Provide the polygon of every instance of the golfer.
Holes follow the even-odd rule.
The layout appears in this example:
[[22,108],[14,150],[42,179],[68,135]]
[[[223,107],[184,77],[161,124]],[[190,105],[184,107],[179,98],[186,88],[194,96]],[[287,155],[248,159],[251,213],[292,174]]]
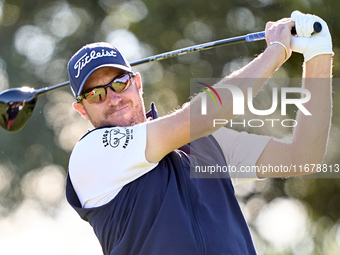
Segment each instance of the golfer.
[[[250,86],[254,94],[262,88],[264,79],[257,78],[269,78],[295,51],[304,54],[303,87],[313,95],[304,105],[312,115],[297,114],[297,124],[290,142],[280,140],[265,136],[237,132],[224,127],[212,125],[214,119],[233,119],[232,95],[216,87],[223,105],[215,105],[211,100],[207,100],[208,115],[201,115],[201,103],[203,92],[171,114],[158,118],[154,106],[146,115],[142,96],[143,92],[142,79],[139,73],[134,73],[129,64],[115,47],[107,43],[95,43],[84,46],[69,60],[68,69],[71,86],[77,101],[73,107],[94,125],[95,129],[87,133],[76,145],[70,158],[66,192],[68,201],[81,217],[91,224],[105,255],[167,255],[228,254],[237,255],[256,254],[250,233],[235,196],[230,176],[226,173],[225,178],[190,178],[190,165],[198,164],[242,167],[247,166],[263,166],[317,164],[323,161],[330,127],[331,109],[331,93],[332,43],[327,24],[317,16],[294,12],[291,17],[265,24],[267,46],[264,52],[243,68],[222,79],[219,83],[236,85],[245,93]],[[305,174],[298,172],[252,172],[241,178],[249,180]],[[312,34],[314,22],[321,22],[322,32]],[[291,31],[295,25],[298,37],[291,37]],[[240,82],[241,78],[247,78],[247,82]]]

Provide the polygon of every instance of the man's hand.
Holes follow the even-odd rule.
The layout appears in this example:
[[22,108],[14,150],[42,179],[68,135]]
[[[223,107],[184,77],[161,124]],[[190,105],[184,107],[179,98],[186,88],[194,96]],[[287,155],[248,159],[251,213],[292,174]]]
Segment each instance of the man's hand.
[[268,22],[266,25],[265,34],[266,32],[266,37],[267,47],[274,47],[281,48],[280,50],[282,53],[282,61],[280,66],[291,56],[292,52],[291,47],[290,49],[291,41],[291,31],[294,25],[294,22],[289,18],[286,18],[279,20],[276,22]]
[[[298,11],[294,11],[291,15],[291,19],[295,22],[296,32],[297,30],[297,36],[292,36],[291,43],[291,48],[293,52],[303,53],[305,62],[318,55],[327,54],[333,55],[332,46],[332,42],[330,33],[326,22],[317,16],[308,14],[304,14]],[[322,27],[321,32],[312,34],[313,32],[313,26],[315,22],[321,23]]]

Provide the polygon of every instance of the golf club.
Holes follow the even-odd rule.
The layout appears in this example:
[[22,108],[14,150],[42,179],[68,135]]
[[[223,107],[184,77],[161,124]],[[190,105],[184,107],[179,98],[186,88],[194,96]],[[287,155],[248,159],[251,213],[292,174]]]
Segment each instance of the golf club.
[[[23,128],[32,114],[34,108],[36,104],[38,96],[42,95],[49,91],[54,90],[69,85],[69,81],[49,87],[38,89],[30,88],[26,87],[10,89],[4,91],[0,93],[0,126],[10,132],[16,132]],[[164,53],[146,58],[130,63],[131,67],[145,63],[156,61],[173,57],[184,54],[206,50],[222,46],[243,42],[251,42],[265,39],[265,31],[261,32],[253,33],[247,35],[230,38],[206,43],[188,47]],[[320,23],[314,22],[314,32],[320,32],[322,28]],[[295,28],[293,29],[291,34],[296,34]]]

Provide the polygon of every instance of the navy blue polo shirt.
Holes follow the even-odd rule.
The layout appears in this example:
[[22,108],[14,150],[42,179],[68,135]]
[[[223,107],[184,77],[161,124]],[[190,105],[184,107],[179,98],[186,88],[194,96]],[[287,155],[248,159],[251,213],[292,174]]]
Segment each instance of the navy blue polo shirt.
[[193,255],[200,254],[215,255],[219,254],[242,255],[256,254],[250,234],[244,218],[234,194],[234,189],[228,175],[223,178],[206,179],[202,178],[190,178],[190,166],[201,165],[227,165],[222,150],[212,135],[194,141],[187,145],[166,155],[155,168],[133,181],[124,186],[111,201],[101,206],[93,208],[83,208],[74,189],[69,175],[67,176],[66,195],[68,201],[81,217],[91,225],[102,247],[104,255],[125,255],[129,254],[150,255]]

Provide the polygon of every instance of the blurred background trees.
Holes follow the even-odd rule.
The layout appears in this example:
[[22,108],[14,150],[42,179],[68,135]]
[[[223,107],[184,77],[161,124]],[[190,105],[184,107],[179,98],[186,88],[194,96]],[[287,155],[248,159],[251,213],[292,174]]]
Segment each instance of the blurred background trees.
[[[0,0],[0,91],[10,88],[26,86],[37,88],[49,86],[68,80],[66,66],[69,59],[83,45],[97,41],[107,41],[116,45],[129,61],[188,46],[264,30],[266,22],[288,17],[293,10],[316,14],[327,22],[332,35],[335,55],[334,62],[334,78],[339,76],[339,16],[340,2],[333,0],[294,1],[270,0],[232,0],[228,1],[210,0],[168,0],[158,1],[154,0],[112,1],[108,0],[88,1],[73,0],[65,1],[35,0]],[[64,203],[64,180],[71,151],[76,142],[91,126],[72,109],[73,95],[68,87],[40,97],[32,116],[27,125],[17,133],[9,133],[0,129],[0,226],[21,208],[24,202],[31,201],[53,220],[59,215]],[[289,178],[285,179],[271,179],[241,185],[235,189],[242,209],[248,222],[259,254],[340,254],[340,181],[335,178]],[[223,47],[139,66],[134,69],[143,75],[145,105],[148,111],[150,102],[155,102],[161,117],[189,100],[190,94],[190,78],[208,78],[226,75],[246,64],[265,49],[265,41]],[[340,118],[337,79],[334,79],[334,91],[333,124],[325,164],[332,165],[340,163]],[[273,76],[278,79],[301,77],[303,56],[294,53],[290,60]],[[245,128],[242,130],[281,137],[287,134],[292,130]],[[294,119],[294,109],[290,114]],[[271,88],[264,88],[264,93]],[[256,98],[258,103],[263,99]]]

